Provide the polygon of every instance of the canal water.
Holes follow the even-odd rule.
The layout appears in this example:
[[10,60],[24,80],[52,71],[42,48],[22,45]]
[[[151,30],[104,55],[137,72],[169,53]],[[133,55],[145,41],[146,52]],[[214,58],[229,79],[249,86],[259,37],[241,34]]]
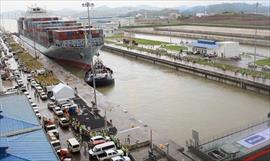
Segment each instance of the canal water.
[[[270,103],[269,96],[262,95],[219,83],[181,72],[165,67],[128,57],[126,57],[107,52],[101,51],[100,54],[104,64],[112,68],[114,72],[115,80],[115,85],[97,89],[102,93],[110,100],[123,106],[138,119],[164,135],[183,145],[186,139],[190,138],[192,129],[199,131],[201,137],[206,138],[212,136],[221,134],[227,131],[245,126],[252,122],[262,118],[265,118],[270,110]],[[81,70],[70,67],[64,66],[65,68],[71,71],[79,77],[83,78],[84,74]]]
[[[115,85],[103,88],[97,88],[102,93],[110,100],[124,107],[133,115],[138,119],[150,126],[161,134],[183,145],[187,139],[191,138],[191,130],[194,129],[199,132],[201,138],[207,138],[213,136],[219,135],[231,130],[246,126],[252,122],[267,117],[268,112],[270,112],[270,100],[269,96],[262,95],[251,92],[213,81],[174,70],[169,68],[128,57],[122,56],[107,52],[100,51],[100,56],[104,64],[113,69],[115,78]],[[62,65],[67,69],[76,75],[83,78],[84,72],[78,69]]]

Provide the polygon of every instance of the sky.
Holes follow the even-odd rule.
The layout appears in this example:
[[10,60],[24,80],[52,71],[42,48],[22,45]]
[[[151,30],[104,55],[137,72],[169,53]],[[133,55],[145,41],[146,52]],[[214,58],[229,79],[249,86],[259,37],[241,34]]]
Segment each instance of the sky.
[[[161,1],[151,0],[120,0],[122,1],[116,0],[97,0],[95,1],[88,1],[94,3],[96,7],[105,5],[109,7],[115,7],[132,6],[147,5],[155,7],[166,8],[176,7],[181,6],[186,6],[205,5],[222,3],[226,2],[231,3],[241,2],[248,3],[256,3],[257,1],[264,4],[268,4],[269,0],[256,0],[258,1],[251,0],[213,0],[209,1],[201,0],[165,0]],[[78,1],[67,0],[63,1],[49,0],[0,0],[0,8],[1,12],[11,11],[16,10],[23,10],[23,11],[27,9],[27,6],[32,6],[30,5],[36,4],[41,7],[44,7],[50,10],[57,10],[65,8],[68,8],[76,10],[80,10],[82,9],[81,4],[86,1],[76,0]]]

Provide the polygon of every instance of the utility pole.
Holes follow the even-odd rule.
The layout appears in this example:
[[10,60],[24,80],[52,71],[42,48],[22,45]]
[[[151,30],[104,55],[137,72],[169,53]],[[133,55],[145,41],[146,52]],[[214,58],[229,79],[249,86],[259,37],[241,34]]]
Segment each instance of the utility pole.
[[[257,39],[257,26],[256,24],[254,39],[254,62],[253,66],[254,64],[253,69],[255,72],[256,60],[256,52],[257,48],[256,50],[257,46],[256,44],[257,40],[256,37]],[[255,14],[257,17],[258,8],[259,4],[257,1],[256,6],[256,10]]]
[[[93,81],[94,97],[94,104],[95,102],[94,106],[96,106],[93,108],[97,108],[97,104],[96,91],[95,76],[94,58],[92,58],[91,65],[92,70],[93,74]],[[91,10],[94,6],[94,3],[93,3],[86,2],[82,4],[82,7],[87,7],[88,19],[89,32],[88,39],[91,40],[90,37],[91,32],[90,19],[90,14],[89,7],[91,7]],[[89,47],[92,48],[91,41],[88,43],[88,41],[86,42],[88,49]]]

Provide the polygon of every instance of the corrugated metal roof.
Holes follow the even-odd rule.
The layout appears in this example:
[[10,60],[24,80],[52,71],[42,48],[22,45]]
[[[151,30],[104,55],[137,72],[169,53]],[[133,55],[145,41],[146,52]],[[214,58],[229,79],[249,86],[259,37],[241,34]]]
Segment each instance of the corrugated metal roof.
[[0,136],[8,136],[6,137],[0,137],[0,146],[4,147],[7,146],[6,152],[0,153],[0,160],[3,161],[50,161],[56,161],[59,159],[55,153],[53,148],[50,144],[45,133],[39,123],[32,109],[30,104],[25,96],[15,95],[9,95],[0,97],[0,104],[2,105],[2,109],[0,121]]
[[8,137],[8,142],[9,146],[7,150],[7,153],[21,158],[33,161],[57,161],[58,159],[53,150],[45,135],[45,134],[42,129],[39,130],[19,135],[10,137]]
[[202,48],[211,49],[215,48],[218,46],[215,44],[209,44],[196,42],[192,42],[191,45],[194,47],[198,47]]
[[8,154],[0,154],[0,160],[3,161],[30,161],[26,159],[25,159],[15,156]]
[[5,96],[1,96],[0,99],[0,106],[2,106],[2,108],[4,115],[5,116],[9,118],[15,118],[18,120],[24,121],[30,123],[38,125],[39,123],[38,119],[35,116],[35,114],[30,106],[31,106],[27,98],[23,95],[9,95]]
[[[35,127],[35,126],[39,126],[40,125],[30,123],[23,121],[11,118],[6,117],[4,116],[4,117],[0,119],[0,125],[1,129],[0,132],[0,136],[5,136],[7,135],[17,133],[15,132],[19,131]],[[1,115],[6,115],[5,114],[4,111]]]

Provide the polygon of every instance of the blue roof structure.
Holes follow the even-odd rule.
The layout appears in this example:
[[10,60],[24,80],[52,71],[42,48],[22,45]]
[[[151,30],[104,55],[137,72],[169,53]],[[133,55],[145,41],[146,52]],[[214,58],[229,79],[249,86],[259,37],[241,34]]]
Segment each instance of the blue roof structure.
[[8,95],[0,97],[0,145],[0,161],[46,161],[57,161],[59,160],[48,140],[46,135],[39,123],[39,122],[29,103],[27,98],[23,95]]
[[196,41],[191,43],[192,46],[195,47],[204,48],[208,49],[212,49],[217,48],[216,42],[211,40],[204,40],[200,39]]

